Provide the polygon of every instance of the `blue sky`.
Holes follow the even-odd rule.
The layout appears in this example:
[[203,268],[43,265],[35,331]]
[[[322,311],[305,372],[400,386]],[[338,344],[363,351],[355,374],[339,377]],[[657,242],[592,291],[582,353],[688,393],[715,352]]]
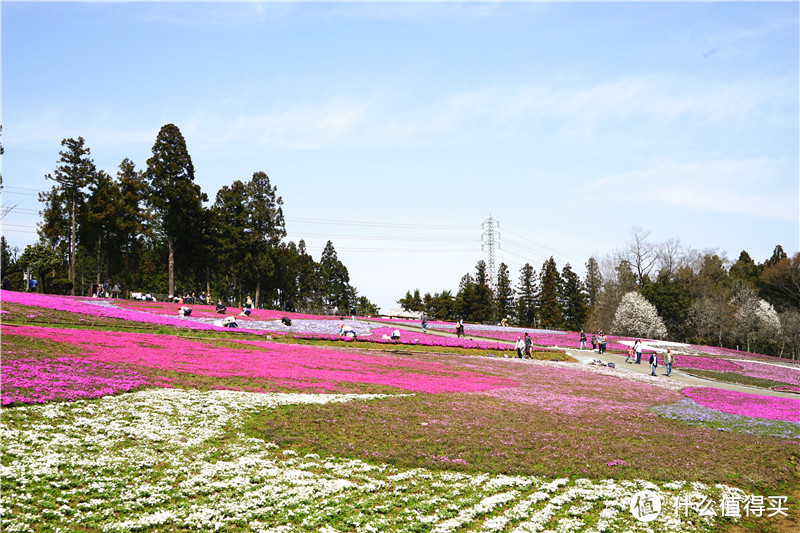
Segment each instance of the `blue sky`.
[[581,275],[588,257],[600,257],[628,242],[632,225],[646,229],[654,242],[677,238],[688,248],[717,250],[734,260],[743,249],[761,263],[779,243],[792,255],[800,247],[798,3],[335,3],[52,3],[2,2],[3,206],[17,205],[3,221],[3,233],[13,247],[34,243],[39,207],[34,191],[50,188],[43,175],[55,171],[62,138],[84,136],[97,166],[113,174],[126,156],[144,168],[159,128],[169,122],[180,127],[194,162],[197,182],[212,200],[220,187],[265,170],[283,198],[289,241],[303,238],[316,259],[330,238],[360,293],[387,309],[410,288],[426,291],[456,290],[461,277],[487,256],[481,249],[481,223],[491,215],[500,222],[497,262],[506,261],[515,280],[525,261],[537,268],[552,254],[561,269],[568,261]]

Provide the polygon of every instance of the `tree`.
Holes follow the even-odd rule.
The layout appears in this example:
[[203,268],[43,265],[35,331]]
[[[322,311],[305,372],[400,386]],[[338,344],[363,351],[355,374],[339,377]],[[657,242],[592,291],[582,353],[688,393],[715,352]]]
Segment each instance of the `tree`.
[[132,288],[131,258],[139,256],[136,252],[140,249],[140,239],[146,238],[149,233],[148,226],[151,216],[145,205],[147,185],[143,172],[136,170],[135,165],[130,159],[125,158],[119,165],[117,176],[119,191],[118,228],[120,241],[123,251],[123,282],[128,289]]
[[543,264],[540,276],[539,312],[540,326],[546,328],[559,328],[563,326],[563,309],[559,301],[560,283],[560,276],[554,259],[552,256]]
[[790,258],[783,257],[766,267],[759,277],[760,295],[778,308],[784,310],[794,309],[800,311],[800,251]]
[[183,137],[178,127],[168,123],[161,128],[152,149],[152,157],[148,159],[146,175],[152,189],[150,199],[168,248],[168,290],[170,295],[175,295],[175,278],[176,246],[183,245],[184,251],[197,243],[190,238],[197,227],[196,222],[201,216],[201,205],[207,198],[194,182],[194,168]]
[[[70,224],[69,264],[68,279],[75,284],[75,262],[77,246],[77,223],[79,212],[86,198],[85,187],[94,179],[96,168],[90,156],[90,149],[84,146],[85,140],[80,136],[77,140],[71,138],[62,140],[61,145],[66,148],[60,152],[60,164],[52,175],[48,173],[45,178],[57,182],[47,199],[53,202],[61,201],[65,202]],[[74,297],[74,285],[70,294]]]
[[782,346],[781,355],[788,353],[792,360],[797,360],[800,356],[800,311],[794,310],[789,310],[780,314],[781,336]]
[[577,274],[572,270],[571,266],[568,262],[562,270],[561,276],[559,300],[560,299],[564,313],[564,327],[569,330],[574,331],[578,331],[582,329],[588,318],[588,299],[581,281]]
[[42,287],[42,292],[46,292],[47,286],[45,280],[45,274],[54,269],[60,264],[60,259],[57,253],[45,244],[40,242],[26,247],[19,259],[19,263],[25,268],[29,268],[34,276],[36,276],[40,282]]
[[636,337],[642,337],[650,339],[662,339],[666,337],[667,331],[665,326],[654,305],[649,302],[637,292],[628,292],[622,299],[616,311],[612,328],[613,334]]
[[498,322],[504,319],[509,318],[513,315],[514,299],[514,290],[512,286],[507,265],[501,262],[498,269],[496,289],[494,295],[494,301],[495,317]]
[[526,263],[520,270],[519,284],[517,286],[517,291],[518,297],[516,303],[517,310],[516,311],[519,325],[523,327],[536,327],[537,313],[538,288],[536,278],[536,272],[530,264]]
[[660,275],[655,283],[647,283],[641,290],[640,294],[655,306],[658,314],[663,319],[671,338],[675,340],[684,340],[686,336],[686,321],[688,317],[691,302],[688,292],[678,283],[672,280],[666,275]]
[[322,303],[320,295],[319,284],[319,279],[317,275],[318,267],[313,259],[306,251],[306,246],[305,241],[301,239],[298,243],[297,280],[299,299],[304,308],[310,308],[315,309],[321,307]]
[[404,297],[397,301],[406,312],[422,312],[425,308],[423,300],[420,296],[420,289],[415,289],[413,293],[409,290]]
[[590,257],[586,264],[586,274],[584,284],[587,292],[588,304],[592,309],[597,303],[599,294],[602,288],[603,278],[598,263],[594,257]]
[[117,185],[108,174],[100,170],[93,181],[89,186],[90,193],[86,203],[86,223],[82,225],[80,233],[85,237],[81,238],[86,244],[87,249],[93,249],[96,253],[96,283],[101,283],[101,272],[103,264],[105,264],[105,276],[108,277],[109,245],[118,238],[119,230],[119,223],[122,214],[120,210],[121,204],[120,191]]
[[334,247],[331,241],[327,241],[326,245],[322,253],[320,261],[320,270],[323,292],[327,305],[340,311],[346,311],[350,304],[351,289],[349,285],[349,274],[347,269],[343,263],[339,260]]
[[691,332],[698,344],[712,344],[722,347],[733,326],[733,317],[726,298],[721,295],[708,295],[692,300],[688,314],[688,323],[690,324]]
[[250,256],[249,263],[256,278],[256,287],[255,292],[256,302],[260,302],[261,284],[262,277],[271,275],[275,268],[272,257],[277,246],[286,234],[282,206],[283,202],[281,197],[277,195],[277,187],[271,186],[269,178],[265,172],[256,172],[246,187],[248,219],[246,223],[245,234],[249,236],[247,246]]
[[474,278],[468,274],[462,278],[455,304],[456,312],[463,319],[475,322],[482,322],[489,321],[492,317],[492,294],[491,289],[488,285],[488,276],[486,270],[486,263],[481,259],[476,265],[476,273]]
[[729,275],[732,281],[741,285],[745,285],[753,288],[757,287],[760,270],[748,253],[743,250],[735,263],[729,268]]
[[743,288],[735,294],[730,303],[735,310],[734,315],[737,338],[742,341],[747,351],[751,351],[751,344],[771,344],[780,332],[780,321],[777,313],[772,305],[760,298],[755,290],[747,288]]
[[630,265],[636,275],[636,279],[639,287],[643,286],[645,277],[651,273],[658,259],[658,256],[655,245],[647,241],[651,231],[645,231],[641,227],[635,226],[631,228],[631,240],[625,249],[620,253],[620,259],[627,261]]

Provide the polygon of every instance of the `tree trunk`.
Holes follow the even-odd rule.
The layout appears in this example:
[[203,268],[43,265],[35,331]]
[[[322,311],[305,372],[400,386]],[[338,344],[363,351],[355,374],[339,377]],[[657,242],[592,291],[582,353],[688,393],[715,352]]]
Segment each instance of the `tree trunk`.
[[169,277],[168,286],[168,293],[171,298],[175,296],[174,291],[175,287],[174,284],[174,240],[172,236],[168,236],[167,240],[168,246],[168,279]]
[[97,251],[96,266],[96,283],[99,285],[101,282],[100,268],[101,262],[101,252],[100,243],[101,241],[98,235]]
[[207,302],[211,303],[210,284],[210,267],[208,263],[206,263],[206,296]]
[[72,202],[71,239],[70,242],[70,262],[69,279],[72,283],[71,296],[75,296],[75,272],[76,240],[76,202],[73,197]]
[[259,306],[261,289],[260,288],[261,283],[260,282],[260,277],[258,277],[256,283],[255,298],[254,303],[254,305],[257,309]]

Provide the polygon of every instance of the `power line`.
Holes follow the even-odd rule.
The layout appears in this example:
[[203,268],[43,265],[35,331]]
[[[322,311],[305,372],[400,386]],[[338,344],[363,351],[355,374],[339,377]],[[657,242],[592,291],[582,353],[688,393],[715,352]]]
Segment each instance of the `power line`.
[[474,230],[475,226],[455,226],[441,225],[419,224],[410,224],[390,223],[374,222],[352,221],[314,218],[300,217],[284,217],[288,221],[315,223],[338,225],[346,225],[370,227],[404,228],[425,229],[443,229],[466,230]]
[[297,233],[297,237],[305,239],[307,237],[315,237],[360,240],[387,240],[406,241],[413,242],[417,241],[422,242],[451,242],[455,241],[472,242],[475,238],[463,237],[413,237],[391,236],[366,236],[348,235],[334,234],[312,233],[308,233],[290,232],[292,234]]

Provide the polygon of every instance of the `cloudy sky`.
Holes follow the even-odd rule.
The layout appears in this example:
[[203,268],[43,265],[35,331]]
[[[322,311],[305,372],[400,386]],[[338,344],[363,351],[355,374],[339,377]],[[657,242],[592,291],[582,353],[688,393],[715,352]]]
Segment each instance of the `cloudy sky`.
[[792,255],[800,247],[798,2],[670,3],[635,2],[401,3],[56,3],[3,1],[2,10],[3,207],[15,207],[3,220],[2,230],[12,247],[34,243],[39,208],[36,193],[53,185],[43,177],[56,169],[61,139],[83,136],[98,167],[112,174],[126,156],[144,168],[160,127],[174,122],[184,134],[200,187],[213,199],[221,187],[264,170],[283,198],[289,241],[304,239],[317,260],[327,240],[332,240],[358,291],[386,309],[411,288],[426,291],[456,290],[461,277],[487,256],[481,245],[482,223],[492,216],[499,224],[497,263],[506,262],[515,280],[525,261],[538,270],[549,256],[583,274],[586,259],[625,245],[634,225],[649,231],[652,242],[678,238],[685,247],[717,250],[734,260],[743,249],[761,263],[779,243]]

